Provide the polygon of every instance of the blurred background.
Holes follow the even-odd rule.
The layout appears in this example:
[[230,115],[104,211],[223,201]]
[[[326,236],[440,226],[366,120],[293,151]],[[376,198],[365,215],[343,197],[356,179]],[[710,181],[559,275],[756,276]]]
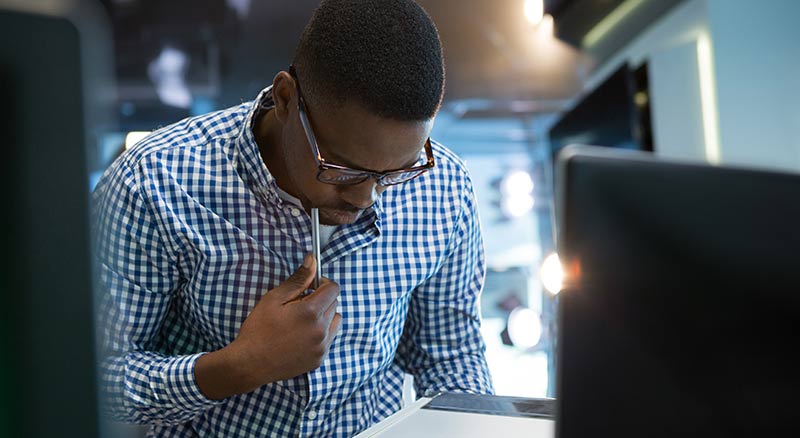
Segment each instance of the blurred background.
[[[664,157],[800,171],[800,26],[800,2],[787,0],[419,0],[439,28],[445,51],[447,78],[445,100],[432,135],[466,160],[475,184],[486,242],[488,270],[482,301],[487,356],[498,395],[553,397],[556,306],[562,273],[553,247],[554,156],[566,144],[577,143],[650,151]],[[183,118],[252,100],[291,59],[296,43],[318,1],[192,0],[0,0],[4,68],[28,56],[35,70],[56,51],[74,66],[60,62],[46,69],[60,81],[72,80],[73,90],[43,76],[35,87],[41,113],[32,113],[31,133],[43,117],[73,117],[80,129],[68,138],[56,135],[31,154],[9,151],[19,161],[6,161],[8,186],[22,187],[7,199],[29,199],[40,180],[53,176],[50,169],[38,174],[19,163],[33,163],[48,154],[63,166],[66,159],[51,151],[62,151],[76,169],[69,178],[85,178],[65,201],[81,207],[102,172],[125,148],[150,131]],[[15,328],[58,317],[89,343],[91,328],[78,309],[28,317],[23,312],[7,311],[2,352],[25,348]],[[5,251],[3,289],[42,287],[20,306],[26,310],[52,306],[52,290],[27,278],[19,268],[37,262]],[[31,240],[24,238],[30,218],[53,213],[34,204],[7,217],[7,228],[23,234],[3,247],[31,251]],[[3,373],[3,406],[14,405],[12,394],[29,364],[10,364]],[[73,28],[48,40],[26,36],[25,29],[51,29],[50,21],[28,22],[28,17],[47,17]],[[91,302],[87,289],[79,287],[89,274],[64,291],[64,303]],[[72,111],[62,102],[67,90],[81,96],[81,109]],[[138,430],[108,425],[107,436],[138,435]],[[12,148],[26,143],[21,133]],[[54,196],[41,186],[43,200]],[[75,269],[64,269],[63,275],[75,275]],[[22,73],[18,80],[36,80]],[[73,354],[91,353],[88,347]],[[68,66],[74,77],[64,76]]]

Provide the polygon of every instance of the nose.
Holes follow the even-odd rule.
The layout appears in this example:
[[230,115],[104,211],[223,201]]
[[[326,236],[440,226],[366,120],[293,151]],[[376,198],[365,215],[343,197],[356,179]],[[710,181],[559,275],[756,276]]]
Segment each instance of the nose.
[[363,182],[355,185],[342,186],[341,196],[343,200],[351,205],[360,209],[365,209],[370,207],[377,201],[379,196],[387,188],[385,187],[379,186],[374,178],[370,178]]

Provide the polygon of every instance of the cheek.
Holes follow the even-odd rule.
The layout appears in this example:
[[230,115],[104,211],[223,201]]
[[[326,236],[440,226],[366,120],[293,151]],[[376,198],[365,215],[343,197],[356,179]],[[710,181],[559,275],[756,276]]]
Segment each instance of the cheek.
[[286,171],[296,186],[305,188],[312,182],[316,182],[317,167],[313,157],[305,142],[298,138],[286,138],[284,144],[292,146],[285,148],[284,156],[286,167]]
[[300,137],[296,136],[289,136],[283,140],[286,147],[284,148],[287,165],[287,171],[306,174],[307,173],[316,172],[316,164],[310,150],[305,137]]
[[318,182],[314,179],[305,186],[305,194],[311,202],[313,206],[324,208],[338,208],[343,204],[337,191],[336,187]]

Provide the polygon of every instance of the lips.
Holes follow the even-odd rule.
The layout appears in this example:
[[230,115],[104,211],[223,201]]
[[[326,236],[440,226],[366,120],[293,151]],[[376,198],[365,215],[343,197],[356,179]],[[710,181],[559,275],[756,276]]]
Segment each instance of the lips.
[[341,210],[331,209],[324,209],[320,211],[331,222],[337,224],[349,224],[355,222],[361,214],[362,210],[352,211]]

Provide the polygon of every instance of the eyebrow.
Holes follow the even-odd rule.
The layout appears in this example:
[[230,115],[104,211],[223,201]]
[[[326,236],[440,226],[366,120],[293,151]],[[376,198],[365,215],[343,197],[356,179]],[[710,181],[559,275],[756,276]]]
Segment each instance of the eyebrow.
[[330,162],[331,164],[335,164],[361,170],[368,170],[355,165],[355,164],[346,159],[334,152],[326,150],[327,151],[322,151],[318,143],[318,148],[320,148],[320,154],[325,158],[330,158],[330,160],[325,160]]

